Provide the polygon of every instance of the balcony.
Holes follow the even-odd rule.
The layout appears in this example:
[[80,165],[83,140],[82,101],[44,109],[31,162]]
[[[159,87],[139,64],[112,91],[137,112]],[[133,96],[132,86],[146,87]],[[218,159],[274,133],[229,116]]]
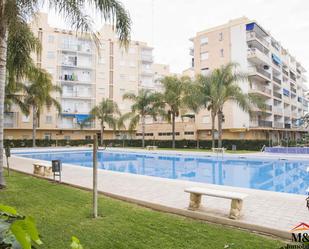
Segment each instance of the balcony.
[[151,63],[153,62],[153,56],[150,54],[141,54],[141,60],[142,62]]
[[273,112],[275,115],[279,115],[282,116],[283,112],[283,108],[278,107],[274,106],[273,108]]
[[284,124],[282,122],[274,121],[274,128],[283,128],[284,126]]
[[194,56],[194,49],[195,48],[191,47],[189,49],[190,52],[188,53],[192,56]]
[[271,97],[271,89],[268,88],[262,85],[253,84],[251,87],[251,89],[249,91],[252,93],[256,93],[260,94],[264,96],[266,95],[267,97]]
[[290,129],[291,128],[291,124],[287,123],[285,123],[284,126],[285,129]]
[[268,55],[256,48],[249,48],[247,51],[247,56],[250,61],[256,64],[259,64],[264,63],[269,64],[270,59]]
[[282,81],[278,78],[274,76],[272,77],[274,78],[272,78],[274,82],[275,82],[280,85],[282,84]]
[[264,46],[264,47],[269,48],[269,44],[270,46],[269,42],[268,42],[260,35],[253,31],[249,31],[251,32],[247,32],[247,41],[251,41],[255,40],[257,41]]
[[273,96],[279,99],[282,99],[282,94],[275,92],[273,92]]
[[249,66],[248,71],[249,76],[258,76],[262,78],[264,80],[269,81],[271,78],[271,74],[262,68],[258,67],[250,67]]
[[282,67],[282,70],[283,74],[287,76],[288,78],[289,76],[288,72],[284,69]]
[[3,121],[4,128],[17,128],[17,117],[18,113],[14,112],[5,112],[4,115],[4,123]]
[[272,122],[270,121],[263,120],[259,120],[258,123],[259,126],[262,127],[267,127],[271,128],[272,126]]

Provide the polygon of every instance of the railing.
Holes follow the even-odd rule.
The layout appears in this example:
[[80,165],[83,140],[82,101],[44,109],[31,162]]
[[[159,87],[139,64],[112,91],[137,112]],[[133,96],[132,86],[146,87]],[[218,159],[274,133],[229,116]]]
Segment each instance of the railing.
[[285,123],[284,126],[284,128],[289,129],[291,128],[291,124]]
[[296,89],[291,87],[292,88],[290,88],[292,92],[296,93]]
[[258,123],[259,126],[262,127],[272,127],[272,122],[270,121],[263,120],[259,120]]
[[282,114],[283,113],[283,109],[279,107],[273,107],[273,112],[278,114]]
[[17,126],[17,113],[13,112],[5,112],[4,115],[4,120],[3,122],[4,128],[16,128]]
[[287,76],[289,76],[288,72],[286,70],[282,69],[282,72]]
[[282,81],[278,78],[274,76],[273,77],[273,81],[274,81],[279,84],[281,85]]
[[250,58],[252,56],[260,58],[263,62],[264,61],[268,62],[269,60],[269,59],[268,55],[261,51],[257,48],[249,48],[247,52],[247,54]]
[[90,94],[80,94],[76,92],[77,93],[63,93],[62,96],[63,98],[70,97],[68,98],[72,97],[85,98],[92,98],[94,97]]
[[278,98],[281,99],[282,99],[282,94],[275,92],[273,92],[273,96]]
[[269,42],[266,41],[263,37],[259,35],[255,32],[253,31],[249,31],[251,32],[247,32],[247,39],[256,39],[266,47],[268,48],[269,46]]
[[142,54],[141,56],[141,60],[143,61],[152,62],[153,60],[153,56],[151,55]]
[[271,89],[268,88],[264,86],[252,85],[252,86],[251,90],[256,91],[257,91],[268,94],[269,95],[271,95]]
[[282,122],[274,121],[274,127],[277,128],[283,128],[284,126],[284,124]]
[[256,67],[256,71],[261,74],[270,79],[271,78],[271,74],[263,69],[258,67]]

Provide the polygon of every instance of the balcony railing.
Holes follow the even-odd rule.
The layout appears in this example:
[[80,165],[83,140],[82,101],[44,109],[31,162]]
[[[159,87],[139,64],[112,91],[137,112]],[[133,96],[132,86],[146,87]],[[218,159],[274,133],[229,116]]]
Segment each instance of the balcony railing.
[[269,46],[269,42],[268,42],[261,36],[255,32],[253,31],[249,31],[251,32],[247,32],[247,40],[255,39],[257,40],[266,47],[268,48]]
[[283,108],[277,107],[274,106],[273,108],[273,112],[276,114],[282,114],[283,112]]
[[254,57],[258,59],[260,61],[268,63],[269,61],[269,59],[268,55],[261,51],[257,48],[249,48],[247,52],[248,57]]
[[280,85],[281,85],[282,81],[278,78],[274,76],[273,77],[273,81],[274,81]]
[[273,92],[273,96],[277,98],[282,99],[282,94],[275,92]]
[[284,124],[282,122],[274,121],[274,127],[277,128],[283,128],[284,126]]
[[284,126],[284,128],[289,129],[291,128],[291,124],[287,123],[285,123]]
[[262,92],[263,94],[265,93],[269,95],[271,95],[271,89],[268,88],[264,86],[256,85],[252,85],[251,91],[252,90],[254,93],[255,91]]
[[4,123],[3,121],[4,128],[16,128],[17,126],[17,113],[13,112],[5,112],[4,115]]
[[288,72],[286,70],[282,69],[282,72],[287,76],[289,76]]
[[259,120],[258,123],[259,126],[262,127],[272,127],[272,122],[270,121],[263,120]]
[[151,55],[146,54],[142,54],[141,56],[141,60],[147,62],[152,62],[153,60],[153,56]]

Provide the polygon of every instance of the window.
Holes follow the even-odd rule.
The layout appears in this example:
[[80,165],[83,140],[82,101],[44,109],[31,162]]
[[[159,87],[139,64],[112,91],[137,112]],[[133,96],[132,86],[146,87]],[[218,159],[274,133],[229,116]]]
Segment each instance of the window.
[[66,140],[70,140],[70,136],[64,136],[65,141]]
[[184,134],[187,135],[194,135],[194,132],[192,131],[185,131]]
[[209,44],[208,43],[208,37],[202,37],[200,40],[200,44],[203,45]]
[[51,138],[51,133],[45,133],[44,136],[45,141],[46,140],[50,140]]
[[48,115],[46,117],[45,123],[47,124],[51,124],[52,122],[52,116]]
[[201,69],[201,73],[203,76],[207,76],[209,73],[209,68],[203,68]]
[[219,34],[219,41],[222,41],[223,39],[223,33],[221,31]]
[[23,115],[22,118],[22,122],[29,122],[30,121],[30,117],[25,115]]
[[123,82],[124,81],[126,80],[126,75],[124,74],[120,74],[120,78]]
[[85,140],[91,140],[91,136],[90,135],[86,135],[85,138]]
[[209,124],[210,123],[210,119],[209,115],[206,115],[202,117],[202,123],[205,124]]
[[224,49],[220,49],[220,56],[223,57],[224,57]]
[[209,56],[209,53],[207,52],[203,52],[199,55],[201,56],[201,60],[207,60]]
[[52,35],[48,35],[48,43],[53,43],[54,41],[54,36]]
[[47,58],[50,59],[54,59],[55,57],[55,53],[52,51],[48,51],[47,54]]

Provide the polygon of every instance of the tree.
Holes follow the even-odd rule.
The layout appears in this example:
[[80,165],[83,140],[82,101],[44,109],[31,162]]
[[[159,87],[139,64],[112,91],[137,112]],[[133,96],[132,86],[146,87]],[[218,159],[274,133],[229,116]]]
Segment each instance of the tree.
[[167,76],[160,80],[160,81],[163,86],[163,92],[157,94],[157,98],[159,102],[157,106],[164,105],[161,113],[172,125],[172,147],[175,148],[175,127],[176,117],[180,116],[181,111],[188,109],[189,105],[188,103],[191,102],[192,95],[186,93],[189,93],[192,86],[190,78],[188,77]]
[[125,114],[121,117],[121,121],[123,120],[130,119],[129,127],[129,131],[132,131],[136,128],[139,123],[141,123],[142,129],[142,146],[144,149],[145,145],[145,118],[148,116],[152,116],[155,120],[158,113],[158,108],[157,104],[158,102],[157,95],[148,90],[143,89],[138,92],[138,96],[132,93],[127,93],[123,95],[123,99],[126,100],[131,100],[133,103],[131,107],[131,112]]
[[238,71],[238,64],[234,63],[229,63],[214,70],[209,77],[211,82],[214,86],[218,95],[216,96],[217,100],[217,104],[216,108],[218,120],[218,147],[221,148],[222,146],[222,126],[224,114],[223,113],[223,107],[228,101],[236,103],[243,111],[247,112],[251,112],[253,106],[257,106],[263,109],[265,105],[263,99],[253,94],[248,94],[243,92],[239,84],[239,83],[244,82],[249,82],[248,78],[246,74]]
[[37,68],[33,68],[31,73],[28,74],[29,84],[24,84],[24,102],[27,107],[32,110],[33,122],[33,132],[32,130],[33,147],[37,146],[36,145],[36,128],[37,130],[38,119],[43,108],[44,107],[50,108],[53,104],[60,113],[61,109],[61,105],[56,99],[51,96],[52,92],[57,92],[61,93],[61,87],[57,86],[58,85],[53,85],[51,75],[43,69]]
[[104,132],[105,126],[104,127],[105,122],[109,127],[111,127],[115,130],[117,126],[118,122],[118,118],[115,115],[121,116],[117,103],[110,99],[103,99],[100,103],[91,110],[90,113],[93,117],[93,118],[97,118],[100,122],[100,126],[101,130],[100,132],[101,136],[100,143],[102,147],[103,145]]
[[202,75],[198,75],[196,79],[196,83],[197,85],[195,93],[196,99],[197,102],[200,108],[206,108],[209,112],[210,110],[211,118],[211,122],[212,144],[212,148],[216,147],[215,146],[215,119],[217,115],[218,109],[218,105],[219,95],[217,81],[213,81],[212,76],[213,75],[206,76]]
[[[130,38],[131,21],[128,13],[121,3],[116,0],[108,0],[102,1],[98,0],[90,1],[76,1],[58,0],[32,1],[2,0],[0,3],[0,151],[3,151],[3,123],[4,105],[5,87],[7,76],[7,59],[11,57],[7,53],[8,41],[8,37],[12,33],[19,33],[22,37],[24,34],[20,26],[27,27],[27,20],[35,16],[35,15],[42,3],[46,3],[58,13],[63,16],[73,29],[82,33],[86,32],[90,32],[95,41],[98,41],[92,26],[93,19],[83,11],[92,7],[100,12],[104,20],[109,21],[113,24],[120,41],[121,45],[127,45]],[[3,174],[3,156],[0,152],[0,188],[5,186]],[[31,55],[27,50],[23,50],[20,55],[30,59]],[[26,61],[23,62],[27,65]],[[31,43],[34,45],[37,43]]]

